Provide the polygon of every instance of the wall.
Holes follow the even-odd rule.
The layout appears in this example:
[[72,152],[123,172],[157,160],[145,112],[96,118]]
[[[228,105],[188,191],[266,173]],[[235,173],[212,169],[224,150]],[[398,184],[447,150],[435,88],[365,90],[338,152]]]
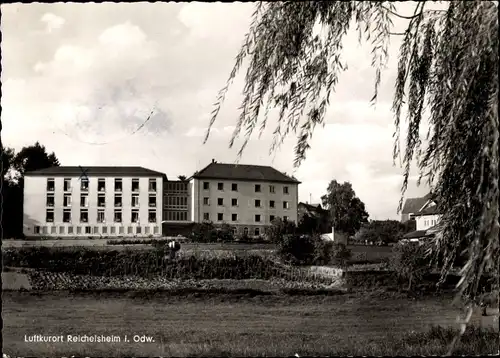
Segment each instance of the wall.
[[437,224],[437,223],[439,219],[440,215],[424,215],[420,216],[415,216],[416,222],[416,229],[417,231],[422,230],[426,230]]
[[[114,181],[115,177],[89,177],[88,204],[88,223],[80,223],[80,198],[81,194],[79,177],[66,178],[71,180],[71,191],[65,194],[63,188],[65,177],[54,177],[55,185],[54,195],[55,199],[53,223],[46,223],[46,193],[47,177],[39,176],[26,176],[25,180],[24,193],[24,210],[23,231],[26,236],[53,236],[57,237],[96,236],[161,236],[161,228],[163,200],[162,194],[163,188],[161,177],[156,178],[157,185],[156,198],[157,202],[156,213],[156,223],[148,223],[148,217],[149,177],[139,177],[139,223],[131,223],[131,192],[132,177],[122,177],[122,223],[114,223]],[[105,189],[106,204],[104,208],[105,216],[105,223],[97,223],[98,206],[97,201],[97,183],[99,178],[105,179],[106,191]],[[63,223],[63,196],[71,193],[71,219],[70,223]],[[34,226],[42,226],[41,234],[36,235],[34,231]],[[85,232],[85,226],[91,226],[91,234]],[[137,234],[137,227],[141,226],[141,232]],[[111,234],[111,227],[115,227],[115,233]],[[69,227],[73,227],[73,233],[68,232]],[[47,232],[43,233],[43,227],[47,227]],[[81,232],[77,233],[77,227],[81,227]],[[132,227],[132,234],[127,230]],[[124,232],[119,232],[122,226]],[[62,227],[65,232],[60,232]]]
[[[297,222],[298,188],[298,184],[289,183],[285,184],[281,183],[259,182],[236,180],[202,179],[192,179],[192,211],[193,221],[198,222],[203,222],[203,213],[209,213],[209,220],[215,223],[220,223],[225,222],[235,227],[242,231],[244,227],[254,228],[257,227],[263,228],[271,224],[270,216],[281,217],[287,216],[290,221]],[[261,184],[261,192],[256,194],[255,190],[255,184]],[[255,199],[261,200],[261,207],[256,209],[255,205]],[[208,191],[203,189],[203,182],[209,182],[209,187]],[[238,191],[232,191],[232,183],[238,184]],[[289,209],[283,209],[283,201],[287,201],[289,204]],[[255,222],[255,214],[261,215],[261,222]],[[232,198],[239,200],[237,206],[232,206]],[[286,185],[289,189],[289,194],[283,194],[283,189]],[[238,221],[232,221],[232,213],[238,215]],[[223,198],[223,206],[218,205],[218,198]],[[275,208],[270,207],[270,200],[275,200]],[[223,221],[218,220],[218,213],[223,213]],[[223,190],[218,190],[218,183],[223,183]],[[270,192],[270,185],[275,186],[275,193]],[[209,198],[209,205],[204,205],[204,198]]]

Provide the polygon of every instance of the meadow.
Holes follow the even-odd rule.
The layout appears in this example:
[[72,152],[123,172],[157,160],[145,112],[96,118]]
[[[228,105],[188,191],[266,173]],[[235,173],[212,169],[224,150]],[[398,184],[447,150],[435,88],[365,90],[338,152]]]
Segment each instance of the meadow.
[[[82,293],[50,292],[36,293],[11,291],[3,294],[3,338],[4,352],[12,356],[103,356],[108,355],[121,356],[281,356],[306,355],[310,356],[361,355],[440,355],[445,353],[447,346],[453,337],[458,308],[449,305],[449,299],[441,298],[414,300],[404,296],[372,294],[305,295],[271,295],[240,293],[196,294],[113,292],[94,292]],[[498,334],[472,330],[467,333],[457,350],[456,354],[495,354],[498,348]],[[24,341],[24,336],[33,334],[56,335],[115,335],[123,338],[120,343],[30,343]],[[131,337],[135,335],[151,337],[155,342],[141,343],[123,342],[124,335]],[[476,312],[472,321],[479,324],[480,316]]]

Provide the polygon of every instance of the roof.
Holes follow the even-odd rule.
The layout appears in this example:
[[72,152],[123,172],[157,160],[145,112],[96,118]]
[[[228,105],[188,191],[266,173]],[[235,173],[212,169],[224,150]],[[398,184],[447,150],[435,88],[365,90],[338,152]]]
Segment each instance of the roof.
[[432,194],[427,194],[426,196],[418,198],[407,198],[405,202],[402,210],[402,214],[413,214],[418,212],[427,202],[430,198]]
[[328,210],[323,209],[320,204],[311,204],[300,202],[298,204],[299,207],[303,206],[301,207],[305,208],[307,211],[320,212],[325,212]]
[[301,184],[298,180],[287,175],[269,166],[250,165],[242,164],[234,164],[218,163],[214,161],[203,169],[195,173],[191,178],[200,179],[227,179],[274,182],[288,183]]
[[25,175],[30,176],[80,176],[84,175],[89,176],[128,176],[145,177],[143,176],[152,177],[164,177],[166,180],[166,174],[160,172],[137,166],[60,166],[56,167],[52,167],[34,171],[26,172]]
[[417,216],[434,215],[439,214],[439,212],[437,208],[437,205],[432,205],[434,206],[427,207],[423,210],[413,214],[415,215],[413,216]]

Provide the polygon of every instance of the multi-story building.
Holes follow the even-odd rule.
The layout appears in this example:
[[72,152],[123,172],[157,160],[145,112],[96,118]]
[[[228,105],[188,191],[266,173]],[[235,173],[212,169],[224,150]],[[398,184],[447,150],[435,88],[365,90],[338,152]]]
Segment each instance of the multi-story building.
[[123,237],[130,236],[145,237],[162,235],[161,229],[163,201],[163,183],[167,181],[166,174],[140,167],[80,167],[60,166],[25,173],[24,182],[24,206],[23,229],[25,236],[42,236],[69,237],[88,236]]
[[226,223],[232,226],[235,234],[246,234],[250,236],[258,236],[263,234],[266,227],[270,225],[274,218],[280,217],[297,223],[298,187],[300,181],[268,166],[224,164],[213,160],[208,166],[197,172],[190,178],[191,200],[191,221],[196,222],[210,221],[216,224]]

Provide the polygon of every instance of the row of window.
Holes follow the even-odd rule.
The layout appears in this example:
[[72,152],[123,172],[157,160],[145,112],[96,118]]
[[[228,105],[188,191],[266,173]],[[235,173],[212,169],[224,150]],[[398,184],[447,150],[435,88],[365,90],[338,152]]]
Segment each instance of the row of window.
[[[263,218],[262,219],[262,215],[258,214],[257,213],[254,217],[254,221],[257,223],[261,223]],[[233,222],[237,222],[238,220],[238,214],[233,213],[232,215],[231,213],[231,221]],[[207,221],[211,221],[210,214],[208,213],[204,213],[203,216],[203,220]],[[224,214],[222,213],[218,213],[217,216],[217,221],[224,221]],[[269,216],[269,221],[271,222],[276,218],[274,214]],[[283,216],[284,221],[285,220],[289,220],[287,216]]]
[[170,221],[188,221],[188,212],[186,211],[166,211],[164,214],[164,216],[165,220]]
[[[79,218],[79,222],[84,223],[89,222],[89,214],[88,209],[80,209]],[[71,209],[63,209],[63,222],[68,223],[72,223],[72,214]],[[46,209],[46,222],[50,223],[54,222],[55,213],[53,209]],[[121,223],[123,218],[122,210],[114,210],[113,221],[117,223]],[[139,210],[132,209],[130,214],[131,222],[135,223],[139,223]],[[106,222],[105,210],[97,210],[97,216],[96,221],[100,223]],[[148,210],[148,223],[156,223],[156,210]]]
[[[255,192],[262,192],[262,185],[260,184],[255,184],[254,188]],[[224,183],[220,182],[218,183],[217,184],[217,190],[222,191],[224,191]],[[232,183],[231,186],[231,191],[238,191],[238,184],[236,183]],[[203,182],[203,189],[205,190],[209,190],[210,188],[210,183],[208,182]],[[269,193],[275,193],[276,189],[275,185],[269,185]],[[284,185],[283,190],[283,194],[289,194],[289,187]]]
[[[259,236],[261,233],[261,231],[259,227],[255,227],[257,228],[254,228],[254,232],[253,233],[255,236]],[[244,235],[249,235],[249,229],[248,227],[244,227],[243,232]],[[233,234],[236,235],[237,235],[237,228],[233,228]]]
[[[257,208],[263,208],[263,201],[259,199],[255,199],[254,202],[254,206]],[[203,205],[208,206],[210,205],[210,198],[208,197],[204,197],[203,200]],[[238,199],[233,198],[232,200],[231,198],[231,206],[235,207],[238,206]],[[290,207],[289,202],[287,201],[283,201],[282,204],[283,209],[289,209]],[[220,206],[224,206],[224,199],[222,198],[218,198],[217,201],[217,205]],[[270,201],[269,202],[269,207],[272,208],[276,208],[276,201],[272,200]]]
[[424,225],[427,226],[432,226],[436,225],[437,221],[438,220],[424,220]]
[[187,193],[188,191],[188,183],[186,182],[167,182],[164,184],[166,192],[175,193]]
[[[55,207],[55,197],[54,193],[47,193],[46,202],[46,207]],[[97,207],[106,207],[106,195],[98,193],[97,196]],[[71,207],[72,199],[72,194],[63,194],[63,207]],[[88,194],[80,194],[80,207],[88,207],[89,198]],[[148,200],[148,207],[157,207],[157,199],[156,194],[150,194]],[[115,194],[114,199],[114,207],[122,207],[123,203],[121,194]],[[139,194],[132,194],[131,199],[131,207],[139,207]]]
[[188,197],[186,196],[175,196],[165,195],[164,198],[164,207],[187,207],[188,203]]
[[[125,227],[119,226],[121,227],[110,226],[108,231],[108,226],[97,227],[99,226],[76,226],[76,232],[73,226],[67,226],[69,227],[61,226],[58,227],[54,226],[46,227],[48,226],[34,226],[34,234],[49,234],[49,230],[51,234],[96,234],[125,234]],[[152,229],[148,226],[145,226],[144,229],[140,226],[135,227],[135,233],[134,231],[134,227],[128,225],[127,230],[127,234],[152,234],[159,234],[159,227],[155,225]]]
[[[89,182],[88,178],[80,178],[80,191],[89,191]],[[114,191],[119,192],[123,191],[123,182],[121,178],[115,178],[114,183]],[[106,191],[106,182],[105,178],[99,178],[97,181],[97,191]],[[47,191],[51,192],[55,191],[55,178],[47,178]],[[65,178],[63,182],[63,189],[66,193],[72,190],[71,182],[71,178]],[[131,186],[132,191],[140,191],[140,182],[138,178],[134,178],[136,179],[132,179]],[[149,186],[148,190],[151,192],[157,192],[157,183],[156,179],[149,179]]]

